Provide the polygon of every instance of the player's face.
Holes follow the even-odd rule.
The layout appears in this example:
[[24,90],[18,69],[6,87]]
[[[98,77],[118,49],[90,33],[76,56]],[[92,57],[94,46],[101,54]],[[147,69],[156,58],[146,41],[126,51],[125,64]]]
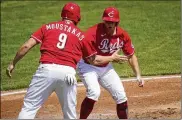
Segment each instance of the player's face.
[[105,26],[107,30],[107,32],[109,35],[113,35],[116,25],[116,22],[106,21],[104,21]]

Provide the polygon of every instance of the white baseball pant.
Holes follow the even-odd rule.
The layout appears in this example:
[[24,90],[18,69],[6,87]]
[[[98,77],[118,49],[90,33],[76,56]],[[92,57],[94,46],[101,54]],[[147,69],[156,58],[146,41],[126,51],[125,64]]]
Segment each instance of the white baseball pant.
[[26,94],[24,98],[24,101],[23,106],[20,113],[19,114],[18,119],[34,119],[37,112],[48,97],[55,91],[58,97],[60,104],[61,104],[64,117],[64,119],[77,119],[76,114],[76,102],[77,104],[76,97],[77,92],[76,87],[76,85],[69,86],[64,79],[66,74],[71,74],[75,75],[76,73],[75,69],[71,67],[62,65],[52,64],[40,64],[35,74],[34,74]]
[[97,101],[100,95],[101,90],[100,89],[100,85],[108,91],[112,96],[116,103],[117,104],[123,103],[123,102],[127,101],[126,93],[125,93],[123,85],[118,75],[113,68],[111,64],[109,64],[105,67],[99,67],[88,64],[86,64],[83,60],[79,61],[79,62],[77,67],[79,75],[83,83],[86,88],[86,95],[87,97],[96,101]]

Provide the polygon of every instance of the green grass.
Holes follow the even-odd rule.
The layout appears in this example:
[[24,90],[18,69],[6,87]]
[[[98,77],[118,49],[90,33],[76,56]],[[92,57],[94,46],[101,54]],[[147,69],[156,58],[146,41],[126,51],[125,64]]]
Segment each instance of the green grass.
[[[176,74],[180,74],[180,5],[180,1],[88,1],[77,1],[81,8],[82,19],[78,26],[83,30],[85,30],[89,27],[101,21],[101,17],[104,9],[109,6],[114,6],[119,9],[121,18],[120,22],[120,26],[125,29],[129,33],[131,37],[136,50],[136,52],[142,73],[142,75],[153,75]],[[17,65],[15,70],[13,73],[13,78],[9,79],[5,74],[5,70],[8,64],[13,58],[21,44],[22,44],[28,39],[32,32],[36,30],[43,24],[59,20],[60,18],[60,13],[61,9],[66,2],[67,1],[3,1],[1,4],[1,90],[15,89],[28,87],[32,76],[37,68],[40,55],[39,50],[39,46],[37,46],[30,51]],[[126,64],[113,64],[118,74],[122,77],[129,77],[134,75],[130,67]]]

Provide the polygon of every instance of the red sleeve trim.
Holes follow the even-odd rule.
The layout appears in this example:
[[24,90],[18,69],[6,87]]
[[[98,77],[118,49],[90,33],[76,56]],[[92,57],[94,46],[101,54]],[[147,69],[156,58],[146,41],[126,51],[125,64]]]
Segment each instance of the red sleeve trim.
[[40,43],[42,43],[42,41],[34,36],[32,35],[30,36]]
[[132,56],[135,52],[135,50],[133,50],[134,51],[130,54],[125,56]]
[[94,53],[84,58],[86,58],[86,59],[98,53],[96,52],[94,52]]

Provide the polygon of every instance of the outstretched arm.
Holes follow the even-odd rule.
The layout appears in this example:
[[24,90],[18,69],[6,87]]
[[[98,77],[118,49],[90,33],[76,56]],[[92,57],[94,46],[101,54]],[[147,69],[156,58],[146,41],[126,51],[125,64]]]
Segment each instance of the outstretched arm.
[[124,62],[129,60],[128,59],[127,56],[119,55],[120,48],[119,50],[118,48],[118,50],[114,52],[111,56],[106,56],[96,55],[92,56],[87,60],[91,63],[89,64],[96,65],[100,65],[111,62],[122,62],[120,61]]
[[136,76],[139,83],[139,87],[143,87],[144,83],[145,82],[141,79],[141,75],[138,62],[137,58],[135,54],[133,54],[133,55],[129,57],[129,63],[132,69]]
[[27,52],[28,54],[28,51],[32,48],[37,44],[38,44],[36,40],[32,38],[31,38],[25,42],[19,49],[16,54],[14,58],[9,64],[7,68],[6,73],[8,77],[11,77],[11,74],[13,70],[15,67],[16,63],[26,55]]

